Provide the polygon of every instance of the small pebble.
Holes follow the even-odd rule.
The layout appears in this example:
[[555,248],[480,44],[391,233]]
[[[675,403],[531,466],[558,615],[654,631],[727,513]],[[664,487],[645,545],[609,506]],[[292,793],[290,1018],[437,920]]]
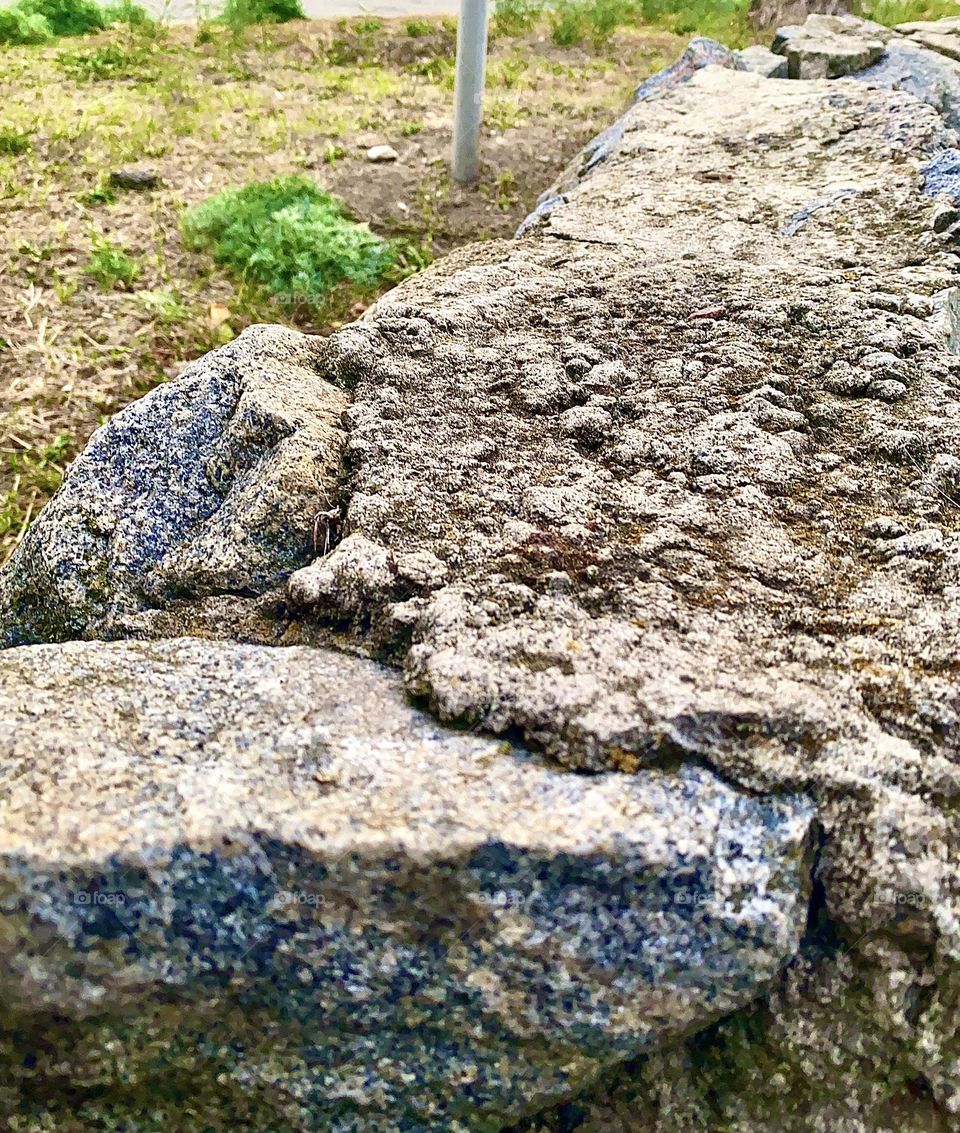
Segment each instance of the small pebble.
[[371,147],[367,150],[366,157],[367,161],[374,163],[389,163],[397,161],[399,157],[398,152],[392,147],[388,145],[376,145]]
[[160,187],[161,182],[159,177],[154,171],[131,168],[118,170],[111,173],[109,179],[110,185],[116,188],[137,191],[149,191]]

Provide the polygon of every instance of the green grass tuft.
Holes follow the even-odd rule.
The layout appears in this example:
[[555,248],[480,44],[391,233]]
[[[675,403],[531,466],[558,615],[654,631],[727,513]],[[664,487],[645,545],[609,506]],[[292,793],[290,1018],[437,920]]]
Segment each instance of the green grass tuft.
[[141,265],[121,247],[112,243],[109,239],[94,235],[93,240],[93,247],[89,261],[83,271],[94,278],[104,290],[112,290],[120,283],[128,290],[141,272]]
[[55,59],[56,65],[68,76],[78,81],[107,81],[125,78],[148,78],[151,74],[146,53],[138,46],[127,47],[118,43],[108,43],[92,50],[59,52]]
[[46,20],[40,15],[28,13],[18,6],[0,9],[0,44],[25,45],[45,43],[52,38],[52,32]]
[[4,493],[0,493],[0,538],[12,546],[21,538],[33,516],[46,499],[56,491],[61,484],[66,464],[75,448],[69,433],[61,433],[53,442],[40,448],[6,456],[7,471],[12,475],[12,487]]
[[18,7],[27,14],[43,17],[53,36],[76,36],[103,29],[108,24],[101,8],[91,0],[20,0]]
[[316,308],[321,307],[335,287],[344,282],[360,290],[369,288],[388,275],[398,259],[395,247],[373,234],[368,227],[348,218],[340,201],[303,176],[286,175],[269,182],[256,182],[239,189],[230,189],[187,211],[183,221],[184,239],[191,249],[210,251],[216,263],[227,267],[243,281],[257,286],[285,304],[304,304]]
[[510,36],[520,36],[533,29],[544,9],[544,0],[497,0],[492,21],[492,29],[495,35]]
[[404,26],[404,32],[408,37],[417,38],[428,36],[434,31],[434,24],[427,20],[421,19],[409,19]]
[[954,0],[877,0],[867,1],[862,6],[862,13],[865,17],[886,25],[892,26],[907,22],[930,20],[960,16],[960,5]]
[[276,24],[306,18],[300,0],[228,0],[220,20],[236,31],[252,25],[263,24]]
[[29,152],[32,147],[30,132],[13,127],[0,127],[0,155],[13,156],[18,156]]
[[130,0],[122,0],[105,8],[90,0],[20,0],[12,6],[0,9],[0,44],[34,44],[47,42],[53,38],[78,36],[98,31],[117,23],[127,23],[133,26],[145,27],[152,23],[144,9]]

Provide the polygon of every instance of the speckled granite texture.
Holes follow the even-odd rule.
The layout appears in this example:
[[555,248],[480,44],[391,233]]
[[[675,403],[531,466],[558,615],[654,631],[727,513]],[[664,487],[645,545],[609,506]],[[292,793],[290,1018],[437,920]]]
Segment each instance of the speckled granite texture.
[[406,705],[400,680],[370,662],[322,649],[278,649],[188,640],[21,648],[0,655],[0,884],[2,916],[0,995],[5,1016],[31,1031],[18,1066],[5,1065],[3,1087],[42,1096],[58,1117],[70,1109],[61,1081],[72,1076],[81,1116],[128,1108],[131,1089],[147,1101],[174,1061],[191,1081],[194,1110],[237,1116],[234,1093],[261,1115],[258,1128],[351,1131],[487,1129],[568,1095],[631,1054],[702,1025],[754,999],[797,951],[808,912],[811,804],[801,798],[767,799],[743,795],[703,769],[578,778],[496,740],[449,732]]

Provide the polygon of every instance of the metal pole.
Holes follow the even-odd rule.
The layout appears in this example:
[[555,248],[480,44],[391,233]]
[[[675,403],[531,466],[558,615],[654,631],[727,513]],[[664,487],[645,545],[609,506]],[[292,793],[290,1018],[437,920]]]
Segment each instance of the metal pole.
[[455,181],[462,183],[474,181],[478,177],[480,163],[479,146],[488,26],[488,0],[461,0],[461,9],[458,23],[456,68],[452,174]]

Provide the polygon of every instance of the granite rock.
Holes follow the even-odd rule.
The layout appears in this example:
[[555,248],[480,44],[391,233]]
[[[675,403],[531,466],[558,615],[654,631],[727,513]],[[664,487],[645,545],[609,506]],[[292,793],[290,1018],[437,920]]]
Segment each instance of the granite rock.
[[0,1115],[20,1121],[43,1110],[50,1121],[77,1115],[85,1126],[161,1130],[174,1093],[180,1129],[258,1128],[386,1133],[396,1129],[489,1130],[580,1089],[613,1063],[721,1017],[763,991],[798,950],[809,898],[809,800],[747,796],[701,768],[582,778],[512,745],[443,729],[407,705],[400,679],[370,662],[322,649],[278,649],[182,639],[155,643],[79,643],[11,649],[0,655],[0,985]]
[[[645,790],[666,775],[693,792],[676,808],[662,792],[655,806],[679,830],[698,800],[723,787],[741,804],[816,808],[813,896],[803,934],[775,902],[783,947],[749,955],[759,1003],[705,1001],[673,1031],[619,1033],[602,1019],[577,1032],[576,1060],[559,1063],[551,1041],[530,1041],[515,1058],[518,1027],[555,1035],[556,1000],[510,999],[478,1033],[471,1005],[411,1015],[412,1058],[431,1082],[443,1075],[428,1043],[440,1030],[486,1066],[461,1103],[408,1100],[393,1077],[348,1077],[332,1129],[364,1129],[409,1104],[396,1127],[492,1130],[558,1101],[613,1121],[625,1089],[637,1098],[625,1129],[754,1133],[895,1128],[905,1094],[920,1101],[899,1127],[949,1130],[958,1110],[957,986],[960,967],[960,371],[953,186],[957,141],[934,100],[849,80],[774,81],[725,64],[680,68],[572,163],[518,239],[460,250],[389,294],[359,322],[308,348],[323,408],[307,415],[342,431],[342,464],[331,460],[322,527],[299,520],[310,565],[285,559],[263,574],[263,602],[282,592],[297,625],[379,655],[401,669],[406,688],[445,723],[515,737],[586,777],[553,771],[570,790]],[[293,1015],[276,1024],[267,981],[241,968],[249,998],[213,1033],[257,1052],[215,1075],[253,1097],[253,1083],[280,1083],[290,1106],[328,1104],[310,1069],[329,1065],[327,1050],[294,1063],[302,1001],[280,982]],[[3,579],[8,639],[155,631],[172,597],[131,587],[124,614],[38,621],[37,566],[62,553],[75,509],[60,500]],[[616,810],[592,813],[587,845],[644,876]],[[645,978],[614,947],[610,962],[654,1027],[661,1018],[644,990],[672,985],[662,966]],[[229,605],[257,589],[187,584],[179,600]],[[78,1021],[77,1047],[127,1051],[112,1020],[101,1038]],[[627,898],[613,919],[616,937],[644,956],[633,910]],[[308,655],[277,652],[287,698]],[[261,780],[249,810],[284,830]],[[523,952],[528,989],[560,972]],[[496,946],[509,977],[526,922]],[[362,877],[341,887],[361,913],[374,907]],[[829,34],[882,44],[881,33],[845,22]],[[309,870],[309,831],[278,841],[298,847],[294,871]],[[377,984],[368,1010],[394,1012],[393,985]],[[150,1030],[153,984],[128,1017]],[[720,858],[734,869],[760,861],[749,844]],[[219,919],[243,926],[246,906],[226,901]],[[512,749],[528,777],[551,767]],[[578,904],[576,932],[593,933],[589,910]],[[153,436],[125,438],[128,463]],[[534,819],[567,813],[558,795]],[[690,953],[677,981],[701,978]],[[96,554],[109,572],[123,543]],[[52,837],[51,867],[67,852],[61,836]],[[316,462],[303,461],[300,474],[316,489]],[[55,788],[49,765],[31,795]],[[343,826],[355,837],[367,799]],[[621,1086],[589,1087],[601,1069]],[[178,697],[163,696],[151,714],[164,716]],[[571,1129],[579,1111],[565,1110],[556,1128]],[[281,855],[272,842],[262,849],[272,870]],[[491,814],[457,784],[472,812]],[[97,1084],[116,1091],[116,1065]],[[388,1067],[408,1065],[400,1042]],[[631,1051],[640,1064],[613,1074]]]
[[754,72],[769,78],[789,78],[787,61],[784,57],[761,45],[752,45],[737,52],[737,57],[740,65],[738,69]]
[[[954,141],[935,110],[907,93],[836,82],[781,82],[710,66],[667,93],[632,108],[606,161],[565,181],[563,199],[518,242],[463,251],[403,285],[329,343],[331,373],[350,388],[344,547],[291,577],[291,595],[307,616],[362,628],[363,639],[403,662],[408,686],[445,720],[514,731],[574,768],[628,770],[695,758],[749,789],[803,789],[816,800],[824,838],[816,872],[825,927],[811,933],[817,948],[832,934],[860,965],[871,942],[894,941],[916,976],[911,1036],[941,1054],[916,1074],[939,1082],[929,1104],[943,1115],[953,1088],[954,1029],[944,1010],[925,1012],[928,996],[949,1004],[960,958],[960,572],[956,453],[960,449],[959,368],[943,295],[956,293],[956,261],[922,185],[925,171]],[[802,1128],[811,1099],[844,1091],[821,1062],[783,1128]],[[401,578],[400,559],[428,553],[443,566],[426,586]],[[866,1029],[893,1051],[902,1035],[878,1005]],[[894,1101],[875,1066],[863,1090],[878,1090],[878,1107]],[[657,1130],[701,1129],[663,1110]],[[879,982],[904,978],[878,960]],[[761,1069],[774,1041],[758,1036]],[[768,1130],[760,1117],[737,1128]]]
[[264,594],[321,549],[337,493],[345,395],[325,381],[318,369],[324,341],[278,327],[251,327],[232,343],[190,365],[181,376],[133,403],[100,428],[67,472],[63,486],[26,535],[9,568],[0,575],[0,645],[135,634],[149,623],[155,611],[221,595],[241,598]]
[[905,39],[896,38],[889,41],[882,56],[876,63],[862,71],[856,73],[851,77],[879,86],[911,93],[937,110],[952,129],[960,129],[960,64],[933,51]]

